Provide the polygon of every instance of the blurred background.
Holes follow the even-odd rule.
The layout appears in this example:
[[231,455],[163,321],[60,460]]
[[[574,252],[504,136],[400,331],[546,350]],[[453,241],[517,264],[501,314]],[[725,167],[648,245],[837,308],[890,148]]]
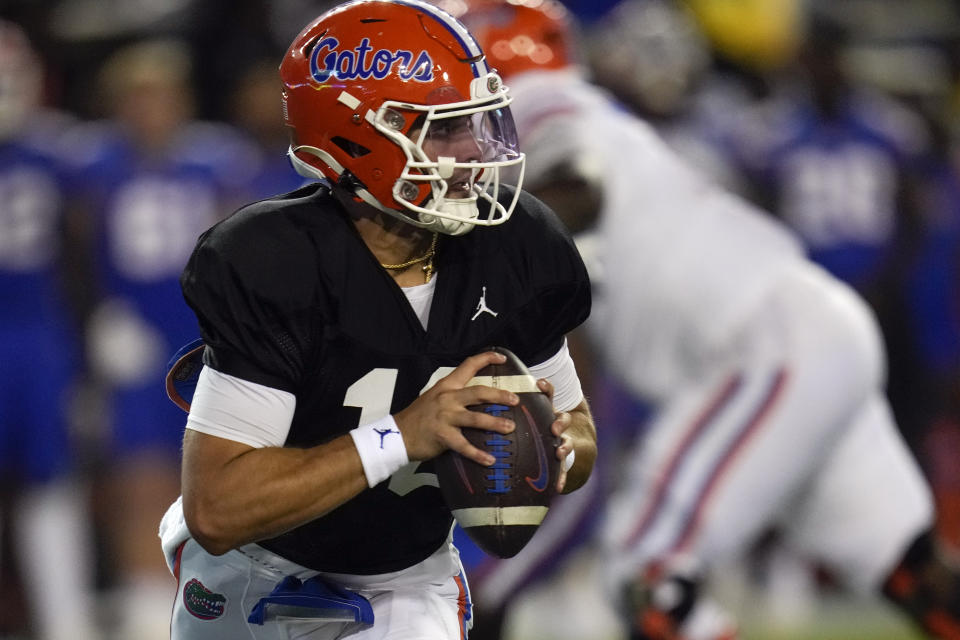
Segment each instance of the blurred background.
[[[156,533],[162,513],[179,492],[179,446],[185,415],[166,399],[163,378],[168,359],[198,332],[176,282],[198,234],[244,202],[291,190],[302,184],[288,164],[276,69],[288,44],[305,24],[334,3],[309,0],[0,0],[0,400],[0,639],[165,638],[175,584],[164,563]],[[960,550],[960,9],[953,0],[570,0],[587,54],[583,68],[627,108],[653,123],[676,150],[726,185],[787,222],[805,242],[812,257],[858,289],[878,313],[890,355],[888,392],[900,425],[935,489],[942,537]],[[779,566],[761,544],[754,560],[732,568],[721,589],[728,605],[741,614],[746,638],[913,638],[910,628],[882,605],[841,598],[816,567]],[[505,627],[510,638],[618,638],[617,626],[591,588],[590,541],[570,565],[523,593]],[[848,113],[849,131],[836,127],[836,111]],[[859,121],[870,121],[870,136],[856,134]]]

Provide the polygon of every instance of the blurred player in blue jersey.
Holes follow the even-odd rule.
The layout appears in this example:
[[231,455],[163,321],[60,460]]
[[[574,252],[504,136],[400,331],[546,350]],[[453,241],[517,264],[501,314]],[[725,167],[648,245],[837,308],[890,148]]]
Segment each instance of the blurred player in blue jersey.
[[822,7],[811,9],[809,26],[795,66],[772,87],[772,96],[744,115],[732,136],[732,147],[754,189],[753,198],[798,233],[810,258],[856,289],[874,309],[883,332],[891,364],[887,392],[900,427],[913,447],[918,445],[920,427],[913,418],[918,404],[914,384],[916,362],[913,344],[917,332],[910,328],[910,294],[904,277],[922,240],[923,212],[918,193],[924,163],[931,152],[931,134],[922,117],[889,95],[858,81],[843,58],[852,45],[851,26]]
[[797,75],[775,87],[772,97],[743,119],[740,137],[741,160],[755,182],[758,200],[800,235],[811,258],[871,300],[882,295],[909,231],[916,206],[910,197],[911,176],[918,171],[920,159],[929,149],[929,132],[921,118],[882,93],[856,84],[842,65],[846,32],[842,26],[814,11],[806,41],[799,54]]
[[[756,199],[798,233],[810,258],[855,288],[874,309],[881,327],[890,364],[886,392],[901,432],[923,461],[925,441],[935,411],[943,409],[944,379],[956,375],[957,365],[946,364],[957,357],[955,315],[948,291],[959,281],[951,247],[956,241],[952,196],[956,182],[945,151],[937,151],[929,122],[904,102],[905,89],[895,96],[867,84],[856,76],[846,54],[857,46],[855,27],[825,5],[812,11],[809,34],[793,71],[775,85],[771,97],[743,117],[732,141],[742,166],[756,188]],[[915,71],[921,78],[928,70]]]
[[80,358],[77,319],[69,307],[64,269],[64,164],[52,143],[62,133],[63,117],[41,107],[42,64],[19,26],[0,20],[0,301],[0,483],[14,492],[10,526],[12,551],[26,592],[32,629],[40,639],[94,638],[91,541],[88,528],[87,496],[78,483],[75,442],[70,431],[68,409],[79,371]]
[[177,41],[145,41],[120,50],[105,62],[100,74],[104,110],[110,119],[89,123],[73,137],[74,152],[79,158],[78,201],[90,221],[89,249],[95,268],[98,303],[87,325],[89,360],[109,399],[108,480],[110,554],[116,565],[122,636],[142,638],[166,637],[173,586],[155,546],[156,523],[169,503],[179,492],[179,452],[182,435],[182,414],[168,402],[157,382],[163,376],[167,355],[196,334],[196,321],[182,302],[178,279],[199,233],[230,211],[249,176],[254,154],[248,143],[229,126],[193,120],[191,61],[188,50]]

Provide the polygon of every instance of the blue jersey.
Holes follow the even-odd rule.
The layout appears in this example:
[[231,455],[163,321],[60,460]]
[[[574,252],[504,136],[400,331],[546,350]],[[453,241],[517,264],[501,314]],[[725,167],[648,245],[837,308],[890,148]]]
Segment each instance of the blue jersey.
[[170,347],[182,344],[196,334],[196,325],[180,294],[178,278],[200,233],[229,213],[235,204],[231,194],[249,174],[243,158],[230,152],[237,139],[221,128],[219,137],[206,130],[186,129],[163,156],[142,154],[115,128],[103,126],[83,137],[83,143],[95,147],[80,170],[81,193],[95,230],[95,254],[100,282],[106,296],[123,299],[162,334]]
[[73,319],[68,311],[61,269],[65,166],[49,149],[38,147],[28,134],[0,142],[0,309],[0,468],[28,482],[47,480],[68,470],[71,459],[71,445],[66,414],[69,390],[77,369],[77,339]]
[[118,127],[94,122],[74,136],[75,154],[84,156],[78,170],[78,195],[88,215],[93,232],[92,250],[101,296],[116,303],[141,331],[137,351],[127,357],[143,359],[134,371],[113,375],[112,413],[115,421],[113,446],[119,454],[146,449],[166,451],[174,460],[178,454],[184,418],[167,401],[158,383],[164,378],[165,355],[197,334],[197,322],[182,298],[178,279],[200,234],[229,213],[244,196],[240,186],[251,176],[252,147],[234,130],[224,125],[198,123],[185,127],[163,153],[148,154],[136,148]]
[[862,291],[872,284],[893,252],[902,221],[902,178],[911,169],[926,146],[924,127],[909,113],[878,97],[858,95],[850,97],[833,117],[826,119],[803,99],[771,109],[774,115],[760,128],[768,133],[759,143],[755,136],[746,161],[764,190],[772,196],[772,208],[805,241],[810,257],[840,278]]
[[63,312],[61,285],[58,270],[61,248],[62,213],[64,201],[62,187],[64,174],[59,163],[51,156],[21,141],[0,142],[0,300],[0,325],[27,324],[58,318]]

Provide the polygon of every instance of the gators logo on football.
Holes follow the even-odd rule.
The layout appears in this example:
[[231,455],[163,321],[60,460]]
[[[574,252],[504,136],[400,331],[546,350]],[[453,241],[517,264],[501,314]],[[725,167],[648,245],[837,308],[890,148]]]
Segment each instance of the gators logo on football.
[[183,602],[186,609],[197,618],[204,620],[212,620],[221,617],[225,610],[226,597],[220,594],[214,593],[209,590],[198,579],[190,579],[183,588]]

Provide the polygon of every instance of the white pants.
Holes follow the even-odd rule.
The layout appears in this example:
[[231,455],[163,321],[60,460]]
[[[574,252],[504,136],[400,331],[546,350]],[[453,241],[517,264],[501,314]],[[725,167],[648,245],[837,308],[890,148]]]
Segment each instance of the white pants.
[[780,525],[789,542],[806,557],[826,562],[849,587],[863,591],[877,587],[915,536],[932,523],[932,502],[926,482],[898,432],[883,393],[884,359],[881,337],[870,310],[851,291],[814,267],[792,270],[730,342],[702,355],[703,373],[681,385],[658,405],[657,414],[629,460],[630,466],[609,505],[604,534],[614,583],[674,554],[689,553],[707,564],[733,558],[769,526]]
[[331,621],[276,619],[261,625],[246,622],[258,600],[270,593],[283,578],[290,575],[305,580],[318,574],[252,544],[219,556],[208,555],[193,539],[188,539],[180,552],[177,600],[174,605],[171,628],[171,640],[311,639],[332,640],[349,636],[353,640],[456,640],[465,638],[472,621],[469,591],[456,548],[449,542],[423,562],[401,571],[371,576],[323,574],[323,578],[363,595],[371,602],[375,618],[373,626]]

